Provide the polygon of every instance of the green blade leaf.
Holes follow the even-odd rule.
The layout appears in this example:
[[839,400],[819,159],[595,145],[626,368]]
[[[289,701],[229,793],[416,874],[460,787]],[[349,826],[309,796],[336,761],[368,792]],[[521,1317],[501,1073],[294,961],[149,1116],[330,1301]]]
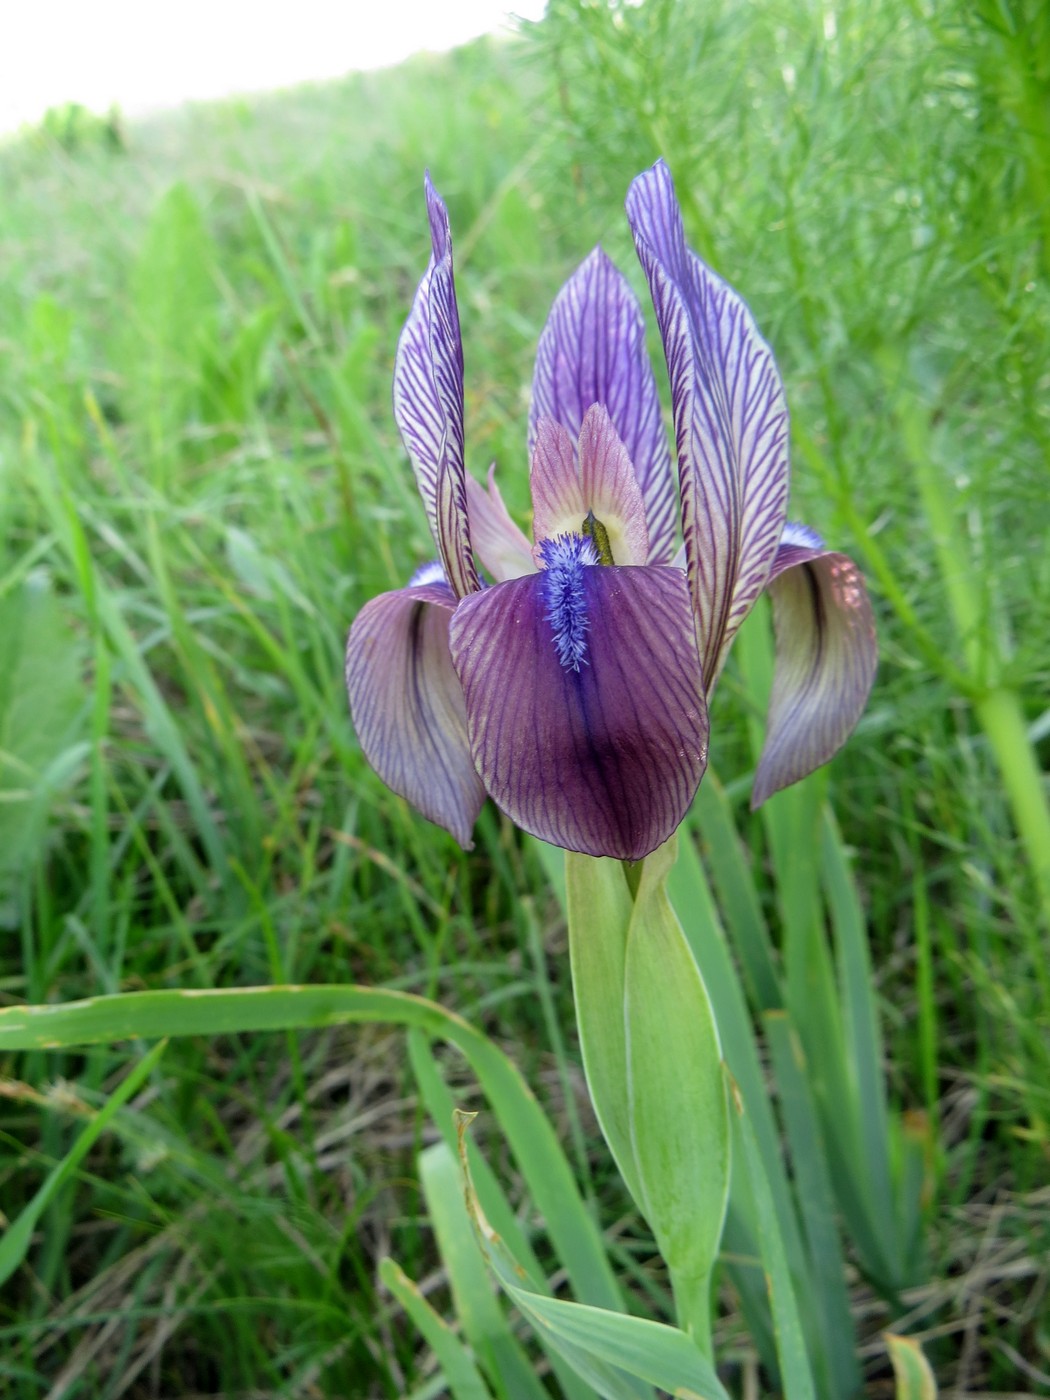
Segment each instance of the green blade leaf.
[[631,1135],[645,1213],[673,1279],[680,1318],[706,1353],[710,1351],[709,1279],[719,1248],[728,1196],[730,1171],[729,1126],[720,1042],[706,986],[666,892],[667,875],[677,853],[674,839],[645,860],[627,939],[623,1009],[626,1031],[628,1097]]
[[35,1225],[59,1189],[73,1174],[90,1149],[121,1107],[137,1092],[161,1058],[167,1042],[161,1041],[136,1065],[85,1127],[66,1156],[50,1173],[18,1217],[10,1224],[0,1240],[0,1284],[6,1281],[27,1255]]
[[428,1303],[417,1286],[392,1258],[383,1258],[378,1266],[380,1279],[402,1306],[435,1354],[448,1382],[454,1400],[491,1400],[491,1396],[468,1352],[446,1323]]
[[935,1378],[918,1342],[911,1338],[886,1333],[885,1336],[895,1375],[897,1400],[936,1400],[938,1390]]
[[[473,1181],[483,1208],[515,1261],[526,1273],[539,1292],[549,1291],[539,1260],[511,1207],[495,1175],[472,1140],[467,1145]],[[447,1155],[451,1157],[458,1147],[454,1118],[456,1108],[423,1032],[413,1029],[408,1036],[410,1061],[426,1107],[442,1135]],[[545,1348],[566,1400],[590,1400],[590,1394],[553,1348]],[[472,1230],[466,1230],[466,1245],[476,1258],[480,1258]],[[456,1166],[455,1179],[460,1211],[464,1210],[461,1180]],[[427,1171],[431,1148],[421,1159],[421,1176]],[[526,1174],[526,1185],[532,1190],[530,1179]],[[454,1269],[445,1259],[451,1275]]]
[[418,1158],[419,1173],[429,1216],[448,1275],[455,1312],[465,1336],[498,1396],[523,1400],[548,1400],[545,1391],[511,1332],[474,1237],[466,1207],[457,1160],[447,1144],[440,1142],[425,1150]]
[[817,1394],[810,1366],[797,1303],[792,1285],[778,1219],[752,1126],[742,1104],[737,1100],[734,1121],[740,1152],[758,1214],[759,1241],[771,1302],[783,1391],[785,1400],[816,1400]]
[[62,1005],[14,1006],[0,1009],[0,1050],[62,1048],[69,1046],[176,1035],[209,1035],[308,1028],[360,1022],[387,1022],[420,1029],[455,1044],[468,1059],[497,1116],[524,1175],[534,1184],[536,1207],[544,1217],[553,1246],[566,1269],[576,1296],[603,1306],[620,1307],[620,1294],[598,1229],[584,1207],[554,1130],[514,1065],[504,1053],[463,1018],[422,997],[389,989],[331,985],[252,987],[230,991],[209,989],[126,993]]
[[462,1114],[460,1118],[460,1159],[466,1183],[466,1201],[480,1245],[500,1284],[540,1333],[548,1338],[601,1395],[615,1400],[649,1394],[637,1388],[640,1381],[682,1397],[702,1397],[706,1400],[729,1400],[711,1365],[690,1337],[676,1328],[613,1311],[547,1297],[533,1291],[514,1264],[483,1214],[471,1181],[465,1147],[466,1129],[474,1115]]
[[565,852],[565,870],[571,966],[579,1035],[589,1091],[602,1132],[634,1201],[644,1210],[631,1132],[627,1086],[628,1076],[626,1031],[623,1012],[627,935],[634,907],[621,862]]
[[829,1177],[822,1131],[809,1090],[803,1048],[785,1013],[773,1011],[764,1018],[788,1137],[797,1196],[811,1263],[811,1299],[819,1318],[818,1345],[813,1362],[823,1381],[822,1389],[830,1395],[851,1395],[860,1389],[861,1379],[856,1360],[856,1337],[850,1310],[843,1255],[835,1215],[835,1199]]

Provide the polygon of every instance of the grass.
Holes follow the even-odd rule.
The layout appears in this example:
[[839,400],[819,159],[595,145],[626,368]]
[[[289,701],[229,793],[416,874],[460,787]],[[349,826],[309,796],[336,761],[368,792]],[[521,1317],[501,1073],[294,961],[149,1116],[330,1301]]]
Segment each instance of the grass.
[[[527,509],[523,428],[533,349],[552,296],[599,238],[640,289],[621,209],[629,178],[662,153],[674,169],[693,243],[744,292],[779,357],[793,413],[793,511],[865,564],[879,611],[882,668],[868,716],[830,773],[835,809],[858,868],[887,1033],[893,1100],[939,1127],[929,1166],[927,1277],[904,1305],[950,1393],[1050,1393],[1046,1321],[1050,1051],[1046,1035],[1048,915],[1036,843],[1047,780],[1016,779],[1033,814],[1026,829],[1010,766],[1045,771],[1050,734],[1048,502],[1046,25],[1038,5],[994,7],[703,5],[651,0],[641,8],[560,3],[525,39],[270,97],[188,109],[66,148],[53,125],[0,147],[5,196],[0,214],[0,650],[0,996],[44,1002],[121,989],[354,981],[432,994],[506,1045],[589,1166],[606,1221],[624,1210],[586,1106],[570,1024],[564,931],[535,853],[490,809],[469,855],[387,793],[358,754],[341,686],[343,635],[357,608],[432,553],[388,407],[394,343],[426,256],[420,175],[427,164],[451,206],[467,360],[468,459],[477,473],[495,456],[512,509]],[[364,1028],[172,1042],[148,1087],[57,1191],[0,1306],[0,1376],[13,1395],[405,1395],[426,1382],[429,1364],[376,1271],[390,1251],[440,1304],[442,1280],[412,1157],[433,1132],[416,1100],[401,1035]],[[13,1219],[145,1048],[9,1056],[0,1085],[0,1201]],[[749,772],[746,677],[730,668],[713,714],[714,759],[726,779]],[[631,1223],[620,1244],[640,1291],[660,1289]],[[762,849],[745,782],[729,785],[744,841]],[[1014,728],[988,717],[1004,695]],[[448,1061],[469,1105],[470,1078]]]

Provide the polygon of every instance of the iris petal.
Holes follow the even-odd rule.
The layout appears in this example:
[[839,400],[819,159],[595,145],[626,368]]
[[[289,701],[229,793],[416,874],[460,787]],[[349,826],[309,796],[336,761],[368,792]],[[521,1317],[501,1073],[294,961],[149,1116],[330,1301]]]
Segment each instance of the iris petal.
[[433,251],[399,341],[394,370],[394,413],[447,575],[458,597],[481,586],[471,552],[467,516],[464,456],[463,355],[453,272],[451,235],[446,207],[427,174],[425,188]]
[[468,473],[465,484],[472,545],[485,568],[495,581],[503,581],[536,570],[529,541],[510,516],[495,480],[495,465],[489,469],[487,490]]
[[851,732],[864,709],[878,662],[873,613],[861,573],[846,555],[825,550],[811,531],[789,524],[776,556],[768,589],[773,603],[776,644],[776,660],[765,742],[754,785],[751,807],[757,807],[776,791],[800,779],[833,757]]
[[347,644],[346,679],[353,721],[364,755],[384,782],[432,821],[448,830],[466,850],[472,847],[471,832],[486,795],[470,756],[463,692],[449,653],[449,623],[457,603],[452,590],[443,582],[410,587],[382,595],[370,601],[354,621]]
[[686,247],[682,220],[669,170],[662,161],[633,181],[627,197],[627,211],[639,256],[648,280],[667,361],[677,445],[688,580],[705,680],[710,693],[734,634],[767,581],[785,519],[788,485],[788,415],[781,382],[770,350],[741,297]]
[[672,568],[582,567],[580,581],[586,616],[586,654],[578,670],[562,663],[555,644],[543,572],[495,586],[463,601],[454,614],[450,634],[453,661],[463,684],[470,741],[476,767],[497,804],[522,828],[554,844],[595,856],[640,859],[667,839],[684,816],[706,766],[708,721],[684,576]]
[[668,447],[655,380],[647,351],[644,318],[628,283],[601,248],[596,248],[565,284],[554,303],[538,344],[529,423],[530,459],[536,447],[540,422],[546,417],[563,425],[575,445],[587,410],[595,403],[604,405],[634,467],[644,502],[650,547],[647,563],[668,563],[672,557],[676,517],[675,495]]
[[629,458],[604,406],[596,403],[586,412],[580,433],[576,468],[572,440],[564,426],[546,418],[537,427],[530,479],[534,510],[534,536],[538,543],[565,533],[578,533],[590,512],[606,529],[615,563],[643,566],[650,554],[645,512],[641,492]]

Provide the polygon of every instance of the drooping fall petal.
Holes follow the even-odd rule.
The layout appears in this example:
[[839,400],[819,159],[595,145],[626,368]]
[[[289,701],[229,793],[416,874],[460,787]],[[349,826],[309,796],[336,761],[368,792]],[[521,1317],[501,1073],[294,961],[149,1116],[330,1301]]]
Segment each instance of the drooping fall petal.
[[710,693],[732,638],[768,579],[785,519],[788,488],[788,415],[781,382],[770,350],[741,297],[686,247],[682,220],[669,170],[662,160],[631,183],[626,206],[639,257],[648,280],[667,361],[672,394],[688,578],[706,687]]
[[379,596],[365,605],[350,629],[346,655],[346,680],[354,726],[365,757],[386,784],[434,822],[448,830],[465,849],[472,848],[471,832],[486,795],[470,756],[463,692],[449,653],[449,625],[457,600],[447,583],[419,584]]
[[484,567],[495,581],[503,581],[535,570],[530,543],[524,534],[511,518],[495,480],[495,464],[489,469],[487,489],[468,473],[466,477],[466,495],[472,544]]
[[594,404],[604,405],[634,467],[644,502],[650,550],[647,562],[656,564],[669,563],[674,549],[676,506],[669,452],[655,380],[646,347],[644,318],[628,283],[601,248],[596,248],[574,273],[556,298],[538,344],[529,422],[529,453],[532,458],[541,420],[548,417],[565,427],[575,447],[586,412]]
[[768,588],[773,602],[776,656],[765,743],[756,776],[752,799],[753,809],[778,790],[797,781],[830,759],[852,731],[866,704],[877,666],[877,647],[873,614],[861,572],[845,554],[827,551],[812,532],[789,523],[775,560]]
[[547,841],[589,855],[638,860],[669,838],[687,810],[706,766],[708,722],[684,576],[671,568],[600,567],[572,560],[570,542],[561,541],[548,550],[547,567],[538,574],[504,583],[462,601],[449,629],[453,659],[464,688],[471,748],[477,768],[495,802],[521,827]]
[[426,174],[425,188],[433,251],[399,341],[395,362],[393,404],[395,418],[412,465],[445,572],[457,597],[477,589],[480,584],[471,552],[467,516],[464,452],[463,355],[454,284],[451,235],[446,207]]
[[538,424],[530,480],[534,511],[534,535],[537,542],[570,533],[579,533],[586,517],[592,512],[606,532],[615,564],[644,565],[650,552],[645,512],[640,489],[629,457],[603,405],[595,404],[585,414],[574,459],[573,444],[564,426],[546,418]]

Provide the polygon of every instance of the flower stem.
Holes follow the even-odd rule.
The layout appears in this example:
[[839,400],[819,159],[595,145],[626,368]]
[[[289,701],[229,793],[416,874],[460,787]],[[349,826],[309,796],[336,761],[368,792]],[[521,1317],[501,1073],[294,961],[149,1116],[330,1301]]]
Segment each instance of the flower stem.
[[672,1283],[679,1327],[691,1337],[704,1356],[714,1362],[711,1326],[711,1277],[710,1272],[699,1278],[685,1277],[672,1271]]
[[[1030,741],[1020,698],[1016,691],[1008,688],[998,688],[990,691],[976,703],[977,714],[990,743],[1002,775],[1017,829],[1027,853],[1041,908],[1042,921],[1050,920],[1050,809],[1044,788],[1044,779]],[[1034,960],[1038,975],[1048,977],[1044,956],[1040,953]]]

